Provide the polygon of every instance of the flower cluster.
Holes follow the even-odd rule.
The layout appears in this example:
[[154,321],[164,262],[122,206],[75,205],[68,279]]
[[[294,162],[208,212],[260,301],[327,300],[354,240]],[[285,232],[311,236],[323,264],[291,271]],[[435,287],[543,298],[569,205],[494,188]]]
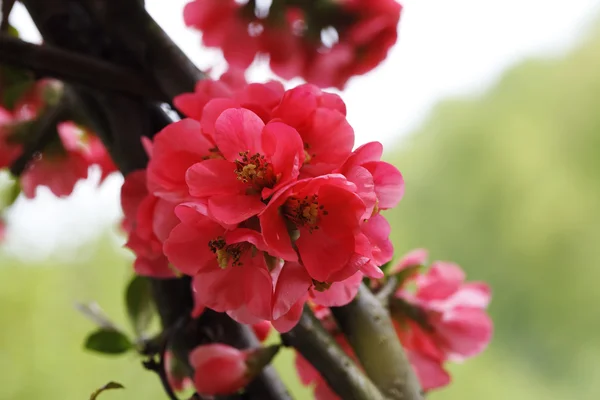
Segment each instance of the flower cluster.
[[[391,295],[390,308],[398,336],[419,379],[422,389],[427,391],[450,384],[450,376],[443,366],[448,361],[461,361],[479,354],[489,343],[492,333],[492,323],[486,311],[490,298],[490,290],[486,284],[479,282],[464,282],[465,275],[461,268],[455,264],[447,262],[434,262],[425,273],[419,271],[426,262],[427,252],[419,249],[408,254],[395,266],[389,270],[390,276],[400,280],[398,289]],[[330,388],[315,368],[297,353],[296,358],[296,368],[303,385],[314,385],[316,400],[334,400],[339,398]],[[346,339],[339,330],[328,308],[313,305],[316,315],[346,353],[360,365]],[[413,284],[415,290],[408,290],[407,283]],[[373,285],[377,287],[380,282],[373,281]]]
[[321,0],[301,2],[293,2],[286,0],[274,0],[268,9],[262,8],[258,2],[250,1],[245,3],[232,0],[194,0],[186,5],[184,12],[185,24],[202,31],[204,45],[221,48],[225,58],[231,66],[245,68],[251,64],[257,54],[269,55],[271,69],[280,76],[286,79],[301,77],[307,81],[321,87],[334,87],[343,88],[350,77],[368,72],[384,60],[389,49],[397,41],[397,29],[402,7],[394,0],[351,0],[337,1]]
[[[57,196],[68,196],[72,192],[75,185],[80,179],[86,179],[88,175],[88,170],[91,165],[98,165],[102,171],[102,180],[116,168],[99,139],[91,132],[71,121],[63,121],[56,125],[57,137],[38,154],[34,157],[20,177],[21,188],[26,197],[34,198],[37,186],[46,186]],[[31,140],[30,136],[37,128],[37,120],[47,111],[46,98],[60,94],[60,84],[54,81],[46,80],[39,80],[17,100],[11,111],[0,106],[0,168],[8,167],[23,153],[24,145]]]
[[169,125],[145,144],[150,160],[146,171],[137,171],[127,176],[122,192],[122,202],[125,215],[124,227],[129,234],[128,246],[136,253],[135,269],[140,274],[164,278],[182,273],[192,277],[197,313],[205,307],[222,312],[243,323],[271,321],[278,331],[287,331],[295,325],[307,300],[326,306],[344,305],[353,298],[363,277],[381,278],[384,274],[379,267],[391,259],[393,251],[389,238],[390,226],[380,212],[396,205],[402,197],[404,185],[401,173],[390,164],[380,161],[383,146],[375,141],[353,150],[354,133],[345,116],[345,105],[339,96],[323,92],[315,86],[306,84],[287,91],[277,82],[247,84],[227,76],[219,81],[200,81],[195,92],[175,98],[175,104],[190,117]]

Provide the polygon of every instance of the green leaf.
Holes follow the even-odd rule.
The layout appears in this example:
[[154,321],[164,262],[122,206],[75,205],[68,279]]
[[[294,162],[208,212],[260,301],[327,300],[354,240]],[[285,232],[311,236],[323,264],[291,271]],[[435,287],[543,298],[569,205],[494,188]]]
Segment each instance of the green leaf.
[[125,353],[133,347],[132,343],[126,335],[114,329],[99,329],[88,336],[85,343],[85,348],[94,351],[105,354],[113,354],[113,355]]
[[9,70],[5,69],[3,72],[9,71],[10,72],[3,73],[3,77],[7,77],[6,80],[13,84],[9,84],[3,92],[2,96],[2,100],[7,109],[12,109],[25,93],[30,90],[35,81],[27,79],[26,75],[20,75],[15,69]]
[[114,389],[124,389],[123,385],[117,382],[112,381],[107,383],[107,384],[93,392],[90,397],[90,400],[96,400],[99,395],[103,392],[107,390]]
[[138,336],[142,336],[148,329],[152,321],[154,314],[154,304],[152,299],[151,286],[150,280],[147,277],[135,276],[128,285],[126,292],[126,306],[128,315],[133,328],[135,332]]

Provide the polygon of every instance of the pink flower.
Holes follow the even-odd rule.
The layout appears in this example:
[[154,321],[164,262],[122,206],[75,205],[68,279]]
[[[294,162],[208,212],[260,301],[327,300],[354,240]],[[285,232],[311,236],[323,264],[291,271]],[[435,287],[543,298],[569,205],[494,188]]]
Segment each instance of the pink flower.
[[[289,4],[280,4],[265,11],[263,5],[252,2],[242,4],[233,0],[195,0],[186,5],[184,13],[185,24],[202,31],[204,45],[211,47],[220,47],[227,62],[234,67],[247,68],[258,54],[268,55],[271,68],[275,73],[286,79],[300,77],[321,87],[337,87],[342,89],[352,76],[366,73],[374,68],[385,59],[390,48],[397,41],[397,27],[402,7],[393,0],[367,1],[338,1],[324,7],[307,4],[304,8]],[[330,40],[321,40],[323,31],[332,34]]]
[[46,186],[57,196],[61,197],[70,195],[78,181],[87,178],[89,166],[96,164],[102,169],[102,180],[116,168],[99,139],[89,132],[79,127],[72,122],[62,122],[57,125],[59,139],[46,147],[39,158],[33,160],[21,176],[21,183],[25,197],[34,198],[37,186]]
[[[296,261],[300,258],[309,275],[318,282],[331,282],[344,279],[354,274],[361,266],[351,262],[356,245],[356,237],[360,231],[360,219],[364,212],[364,204],[353,191],[354,186],[339,175],[326,175],[320,177],[301,180],[276,193],[259,217],[263,236],[271,254],[289,261]],[[294,236],[299,235],[293,242],[289,228],[295,231]],[[298,255],[292,245],[292,241],[297,249]]]
[[69,121],[60,123],[57,128],[61,141],[66,151],[80,153],[85,159],[89,165],[99,165],[102,175],[100,180],[103,180],[111,173],[116,171],[117,169],[101,141],[97,136],[90,131],[82,127],[75,124],[74,122]]
[[[392,301],[392,306],[397,311],[392,313],[398,318],[396,328],[401,342],[408,352],[409,357],[425,390],[446,386],[450,381],[450,377],[443,366],[446,361],[460,361],[478,354],[485,349],[491,339],[493,327],[486,310],[490,297],[489,287],[482,282],[465,283],[465,275],[458,265],[446,262],[434,262],[426,273],[414,275],[408,278],[414,280],[416,291],[412,293],[401,287],[394,295],[398,298]],[[396,268],[399,272],[411,265],[421,265],[426,257],[426,251],[419,249],[408,254],[399,264],[404,268]]]
[[23,192],[27,198],[34,198],[38,186],[45,186],[49,188],[53,194],[59,197],[64,197],[71,194],[75,185],[79,180],[87,178],[89,165],[88,160],[81,154],[77,152],[68,152],[56,147],[55,149],[46,149],[39,159],[34,160],[23,173],[20,179]]
[[486,348],[491,338],[493,329],[491,320],[485,311],[490,301],[490,288],[482,282],[464,283],[465,275],[458,265],[445,262],[434,262],[426,274],[418,276],[416,280],[417,289],[413,301],[427,312],[428,322],[432,327],[434,332],[433,338],[439,347],[453,360],[460,360],[477,355]]
[[209,79],[204,79],[197,82],[193,93],[184,93],[177,96],[173,99],[174,105],[185,115],[198,121],[201,121],[203,109],[210,100],[218,98],[231,98],[233,94],[232,86],[224,81],[222,76],[221,79],[216,81]]
[[194,385],[198,393],[204,395],[224,395],[234,393],[241,389],[251,382],[271,360],[280,348],[275,346],[254,349],[240,350],[224,344],[215,343],[199,346],[190,353],[189,360],[194,370]]
[[305,84],[290,90],[286,91],[278,107],[273,110],[273,118],[279,118],[298,131],[302,139],[306,156],[301,172],[306,177],[330,173],[342,165],[351,153],[354,142],[354,131],[345,118],[346,110],[345,104],[337,95],[324,92],[314,85]]
[[280,122],[271,122],[267,125],[252,111],[245,109],[226,109],[215,122],[215,143],[225,159],[212,159],[194,164],[187,172],[186,177],[191,196],[207,199],[209,215],[225,224],[236,224],[260,213],[265,207],[263,200],[268,198],[275,191],[293,181],[297,178],[304,156],[301,139],[294,129]]
[[146,170],[137,170],[127,175],[121,191],[121,203],[124,214],[123,226],[128,236],[126,246],[132,250],[136,255],[134,266],[135,271],[140,275],[162,278],[174,277],[175,275],[162,251],[162,243],[166,238],[177,222],[173,209],[173,204],[149,194],[146,187]]
[[303,76],[310,82],[322,87],[336,87],[342,90],[352,76],[365,74],[376,67],[385,59],[390,48],[397,41],[397,27],[400,17],[402,6],[394,0],[382,0],[378,1],[366,0],[340,2],[341,11],[353,19],[352,23],[341,26],[335,26],[338,38],[337,42],[323,48],[309,50]]
[[450,376],[443,366],[446,360],[445,354],[435,343],[427,331],[423,329],[415,322],[408,320],[395,323],[396,331],[401,342],[406,351],[410,362],[418,378],[423,390],[427,391],[445,386],[450,383]]
[[263,252],[266,248],[259,232],[246,228],[236,228],[228,229],[202,214],[191,204],[184,203],[176,208],[176,213],[181,221],[171,232],[164,244],[164,251],[170,261],[178,270],[193,277],[193,284],[196,306],[202,305],[219,312],[234,311],[243,307],[246,313],[258,320],[271,320],[271,303],[273,287],[272,279]]
[[186,115],[202,123],[202,130],[207,137],[212,139],[214,132],[214,125],[216,120],[225,109],[243,107],[254,112],[266,123],[270,121],[272,111],[279,103],[284,93],[284,88],[281,83],[274,81],[263,83],[246,83],[243,73],[239,68],[231,68],[216,81],[208,79],[197,82],[194,93],[186,93],[176,96],[174,100],[175,106]]
[[152,141],[150,160],[147,167],[148,181],[148,188],[154,195],[174,202],[183,201],[190,198],[189,190],[185,178],[187,170],[193,165],[204,160],[220,158],[221,156],[211,139],[202,134],[200,123],[192,119],[184,119],[167,126],[156,135]]
[[244,7],[232,0],[196,0],[187,4],[184,9],[184,20],[187,26],[191,26],[203,32],[202,39],[205,45],[209,47],[220,47],[226,60],[231,65],[246,68],[251,64],[260,47],[259,36],[261,27],[253,13],[244,12]]
[[404,180],[400,172],[397,168],[386,162],[380,161],[383,151],[383,146],[378,142],[369,142],[353,151],[338,172],[344,175],[351,181],[360,186],[367,188],[359,193],[368,206],[368,211],[375,213],[381,210],[385,210],[397,206],[404,194]]

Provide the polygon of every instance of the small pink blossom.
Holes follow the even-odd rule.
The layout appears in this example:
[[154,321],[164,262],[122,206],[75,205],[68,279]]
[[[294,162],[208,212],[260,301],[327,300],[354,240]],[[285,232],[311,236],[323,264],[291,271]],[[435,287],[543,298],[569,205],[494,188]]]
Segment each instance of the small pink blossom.
[[241,389],[249,383],[251,379],[247,363],[248,353],[226,345],[217,343],[215,344],[203,345],[198,347],[191,352],[189,357],[190,363],[195,370],[193,382],[198,393],[204,395],[222,395],[234,393]]
[[274,346],[252,349],[240,350],[224,344],[216,343],[196,347],[190,354],[189,359],[191,365],[194,369],[194,385],[198,393],[202,395],[223,395],[235,393],[250,383],[272,359],[278,351],[278,347]]

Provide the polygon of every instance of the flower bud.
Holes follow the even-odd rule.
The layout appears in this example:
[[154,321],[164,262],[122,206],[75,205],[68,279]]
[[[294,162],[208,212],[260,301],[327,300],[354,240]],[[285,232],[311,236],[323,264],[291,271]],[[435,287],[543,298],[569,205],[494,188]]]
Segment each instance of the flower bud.
[[278,351],[279,346],[271,346],[264,348],[242,350],[223,344],[216,343],[197,347],[190,355],[190,363],[195,370],[194,377],[194,384],[198,393],[204,395],[223,395],[237,392],[251,382],[271,360]]

